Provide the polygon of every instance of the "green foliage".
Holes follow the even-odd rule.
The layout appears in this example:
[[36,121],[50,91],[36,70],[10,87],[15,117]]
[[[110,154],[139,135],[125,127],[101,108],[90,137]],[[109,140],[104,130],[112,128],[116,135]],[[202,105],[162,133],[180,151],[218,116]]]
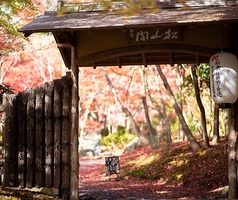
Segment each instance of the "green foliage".
[[31,1],[29,0],[3,0],[1,1],[0,14],[0,27],[2,27],[3,28],[5,33],[9,34],[16,35],[18,34],[17,29],[13,21],[14,16],[16,16],[20,13],[24,12],[29,14],[27,10],[32,13],[35,9]]
[[103,137],[101,141],[101,145],[103,145],[107,147],[116,146],[121,149],[122,148],[133,139],[135,138],[135,135],[129,133],[125,131],[125,127],[119,126],[116,133],[112,133],[108,135]]
[[[187,72],[184,74],[188,74],[187,75],[183,75],[183,85],[180,87],[184,88],[182,89],[183,93],[184,96],[186,94],[188,96],[194,96],[194,86],[192,77],[190,71],[190,66],[188,65],[180,64],[182,65],[178,65],[178,69],[179,71],[183,71],[183,70]],[[183,74],[182,72],[180,73]]]
[[171,121],[170,119],[171,131],[173,133],[177,133],[178,132],[180,123],[177,117],[173,118]]
[[[209,68],[209,64],[205,63],[204,63],[197,66],[196,73],[198,77],[200,90],[201,91],[205,88],[210,87],[210,77]],[[188,96],[194,95],[194,91],[193,80],[191,75],[188,75],[183,77],[183,86],[182,86]],[[190,65],[187,65],[182,64],[178,65],[178,71],[184,70],[188,72],[190,69]]]
[[202,90],[204,88],[208,88],[206,87],[210,88],[210,71],[209,67],[210,68],[209,64],[205,63],[206,64],[200,64],[196,71],[199,78],[200,89]]

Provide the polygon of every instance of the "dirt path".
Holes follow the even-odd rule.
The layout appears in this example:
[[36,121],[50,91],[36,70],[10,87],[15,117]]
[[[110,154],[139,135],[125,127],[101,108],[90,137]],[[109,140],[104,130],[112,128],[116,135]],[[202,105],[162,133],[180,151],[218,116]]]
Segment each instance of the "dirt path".
[[97,159],[81,159],[80,163],[79,178],[79,186],[80,200],[95,200],[93,199],[102,200],[147,200],[170,199],[225,199],[228,195],[221,195],[221,189],[210,193],[190,188],[186,188],[181,186],[167,186],[161,182],[157,181],[153,181],[143,180],[135,178],[119,176],[119,180],[117,180],[115,175],[111,176],[111,178],[105,176],[105,171],[104,158]]

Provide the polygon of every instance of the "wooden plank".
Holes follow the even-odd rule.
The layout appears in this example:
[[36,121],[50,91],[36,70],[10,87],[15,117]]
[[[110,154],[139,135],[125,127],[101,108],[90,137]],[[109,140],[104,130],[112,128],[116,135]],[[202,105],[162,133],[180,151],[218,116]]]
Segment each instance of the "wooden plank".
[[26,91],[27,99],[27,123],[27,164],[26,183],[26,187],[33,187],[34,185],[34,168],[35,168],[34,164],[34,160],[35,154],[34,156],[35,138],[35,95],[35,90],[33,89],[29,89]]
[[36,86],[36,91],[35,110],[35,115],[36,119],[35,124],[35,187],[40,187],[44,186],[44,177],[45,179],[44,172],[44,150],[43,152],[44,144],[44,99],[45,91],[43,87],[44,86],[38,86],[37,88]]
[[61,111],[62,105],[62,101],[61,97],[62,93],[62,89],[61,85],[60,80],[55,80],[54,83],[54,187],[60,187],[61,166],[61,144],[62,128],[61,123],[62,115]]
[[4,111],[2,115],[3,126],[2,127],[2,141],[4,141],[3,144],[2,148],[2,152],[3,170],[3,174],[7,174],[3,177],[2,181],[3,187],[7,187],[8,186],[7,183],[9,179],[9,160],[6,156],[9,150],[9,133],[8,135],[10,128],[10,116],[9,118],[10,110],[9,101],[7,100],[7,96],[5,93],[3,96],[3,103]]
[[18,114],[17,109],[17,101],[15,93],[10,95],[4,95],[4,105],[5,111],[3,117],[4,121],[3,134],[3,155],[4,165],[3,169],[4,169],[3,187],[10,187],[17,186],[17,126],[18,122],[17,117]]
[[19,187],[20,187],[24,188],[26,185],[26,167],[27,157],[26,146],[27,146],[26,139],[27,141],[26,134],[26,113],[27,97],[25,93],[23,92],[17,94],[18,108],[18,181]]
[[53,138],[54,134],[53,133],[53,82],[49,82],[45,84],[46,88],[45,95],[45,186],[48,187],[52,187],[53,185],[53,141],[54,143]]
[[70,114],[71,94],[71,89],[72,81],[71,77],[62,77],[63,90],[62,88],[62,182],[61,193],[60,198],[65,199],[69,199],[70,189],[70,135],[68,134],[70,131]]

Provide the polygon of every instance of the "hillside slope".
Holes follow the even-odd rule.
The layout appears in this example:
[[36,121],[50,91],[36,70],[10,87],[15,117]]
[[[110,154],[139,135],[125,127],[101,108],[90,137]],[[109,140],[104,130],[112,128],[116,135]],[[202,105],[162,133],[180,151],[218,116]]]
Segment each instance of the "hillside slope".
[[178,186],[177,185],[206,190],[214,190],[228,185],[228,162],[227,141],[224,140],[217,145],[215,145],[208,149],[197,152],[193,152],[187,142],[180,143],[176,143],[169,147],[160,148],[156,150],[154,150],[149,147],[143,147],[127,154],[121,156],[121,173],[125,176],[131,176],[138,177],[149,180],[156,180],[161,181],[166,184]]
[[223,140],[222,142],[206,150],[202,150],[198,152],[192,152],[187,142],[173,144],[170,147],[162,146],[158,149],[153,149],[148,146],[140,148],[120,156],[120,175],[105,176],[104,158],[94,158],[94,160],[87,158],[81,158],[81,163],[79,175],[80,175],[80,189],[81,193],[92,199],[112,199],[116,200],[127,199],[144,199],[148,200],[167,199],[224,199],[228,197],[227,190],[224,194],[224,188],[228,185],[227,160],[227,141]]

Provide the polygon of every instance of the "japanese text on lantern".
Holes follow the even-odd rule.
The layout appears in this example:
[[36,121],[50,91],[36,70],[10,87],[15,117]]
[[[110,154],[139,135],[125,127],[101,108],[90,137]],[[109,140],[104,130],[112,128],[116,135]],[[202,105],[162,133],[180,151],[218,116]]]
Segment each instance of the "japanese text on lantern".
[[128,43],[146,43],[159,42],[178,41],[182,41],[181,30],[179,27],[174,27],[172,28],[163,28],[158,30],[154,28],[155,29],[129,29],[129,31],[127,33]]
[[212,61],[215,61],[215,65],[216,66],[212,65],[212,93],[213,97],[222,97],[221,80],[220,67],[221,69],[220,63],[219,56],[215,55],[217,56],[212,57]]

